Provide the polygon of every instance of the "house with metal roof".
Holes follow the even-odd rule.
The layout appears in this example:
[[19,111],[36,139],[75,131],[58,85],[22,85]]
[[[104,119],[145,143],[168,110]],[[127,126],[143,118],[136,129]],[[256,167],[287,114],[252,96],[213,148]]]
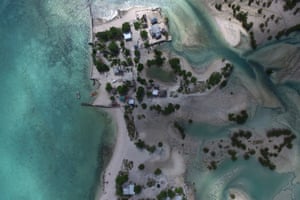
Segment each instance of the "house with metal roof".
[[156,24],[152,25],[150,29],[150,33],[152,37],[153,38],[160,39],[161,37],[161,30],[159,24]]
[[123,187],[123,195],[129,195],[127,196],[131,195],[135,195],[134,188],[134,184],[130,184],[128,185]]

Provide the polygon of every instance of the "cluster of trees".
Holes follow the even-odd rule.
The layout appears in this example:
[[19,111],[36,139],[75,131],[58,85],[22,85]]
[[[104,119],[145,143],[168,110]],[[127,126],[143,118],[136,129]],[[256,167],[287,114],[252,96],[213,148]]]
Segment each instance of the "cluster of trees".
[[250,131],[246,131],[240,130],[240,131],[233,134],[230,139],[231,139],[231,145],[234,147],[240,148],[241,149],[246,150],[247,146],[238,138],[243,138],[247,139],[247,140],[251,138],[252,134]]
[[285,36],[283,35],[287,36],[291,33],[293,32],[300,31],[300,24],[298,24],[294,26],[287,29],[286,29],[279,31],[275,37],[278,41],[282,36]]
[[258,159],[258,160],[261,164],[262,166],[267,167],[271,170],[275,170],[276,168],[275,164],[272,162],[271,161],[269,157],[270,155],[268,148],[263,148],[265,149],[260,149],[261,156]]
[[120,51],[118,44],[114,41],[114,40],[110,42],[108,46],[109,52],[110,50],[111,55],[116,56],[118,56]]
[[173,58],[169,60],[169,63],[174,72],[174,73],[179,74],[181,71],[180,59],[178,58]]
[[150,67],[154,65],[158,66],[162,66],[163,65],[166,58],[162,56],[162,52],[156,49],[154,49],[154,59],[147,60],[147,66]]
[[137,140],[139,141],[135,142],[136,147],[143,150],[144,149],[145,149],[151,153],[152,153],[156,150],[156,146],[154,145],[151,146],[145,143],[143,140],[139,139]]
[[[177,195],[181,195],[185,196],[184,195],[184,192],[182,187],[178,187],[173,190],[171,189],[167,189],[162,191],[157,195],[157,199],[160,200],[164,200],[168,198],[168,197],[172,199]],[[184,197],[184,199],[185,200],[186,198]]]
[[222,69],[221,73],[224,78],[225,79],[221,82],[220,86],[220,89],[224,88],[227,84],[227,80],[230,76],[233,70],[233,65],[229,63],[226,63],[226,64]]
[[137,80],[138,82],[143,85],[147,85],[147,80],[139,76],[138,75]]
[[177,110],[181,109],[180,108],[180,105],[179,104],[175,104],[175,105],[171,103],[169,103],[166,107],[162,108],[159,104],[155,105],[151,105],[150,108],[150,110],[155,110],[159,113],[162,113],[164,115],[169,115],[176,111]]
[[137,65],[137,69],[139,73],[140,72],[144,69],[144,65],[140,63]]
[[134,26],[135,30],[139,30],[141,26],[141,23],[139,21],[135,21],[134,24]]
[[289,129],[273,129],[268,131],[267,132],[267,137],[278,137],[276,138],[283,136],[283,142],[277,146],[276,144],[275,148],[277,149],[278,153],[281,152],[281,151],[283,147],[286,147],[290,149],[293,147],[292,141],[296,139],[296,135],[292,133]]
[[179,122],[175,121],[173,125],[174,125],[174,127],[178,130],[181,135],[182,139],[185,139],[185,135],[186,137],[185,133],[185,129],[184,128]]
[[213,72],[210,76],[207,81],[207,85],[209,88],[214,86],[218,84],[219,84],[222,79],[222,74],[219,72]]
[[234,16],[237,20],[241,22],[243,27],[248,31],[252,28],[253,24],[253,22],[248,23],[247,18],[248,20],[248,13],[246,12],[241,11],[239,12],[235,15]]
[[95,58],[94,63],[95,64],[97,71],[98,69],[99,73],[103,73],[109,71],[110,70],[109,66],[105,64],[102,60],[96,60]]
[[231,74],[233,70],[233,64],[227,63],[225,65],[221,70],[222,75],[226,78],[228,78]]
[[117,92],[122,96],[124,96],[128,93],[129,89],[128,85],[124,84],[117,87]]
[[126,127],[128,131],[128,134],[131,140],[135,139],[137,135],[136,127],[135,126],[134,119],[132,115],[132,109],[134,109],[129,106],[126,106],[125,109],[124,118],[126,123]]
[[215,161],[211,161],[209,165],[206,167],[210,170],[216,170],[217,168],[217,162]]
[[134,52],[135,58],[134,59],[135,63],[139,63],[139,62],[141,55],[139,50],[135,50]]
[[248,118],[248,114],[246,110],[242,110],[241,112],[237,114],[231,113],[228,114],[228,117],[229,121],[234,121],[238,124],[244,124]]
[[131,30],[130,23],[128,22],[126,22],[122,24],[122,29],[123,33],[127,33],[131,32]]
[[139,102],[142,102],[145,95],[145,91],[144,87],[140,87],[142,86],[138,87],[137,91],[136,92],[136,97]]
[[267,137],[274,137],[287,136],[292,135],[292,133],[290,129],[270,129],[272,130],[268,130],[267,133]]
[[230,149],[226,152],[231,156],[231,160],[234,161],[238,160],[237,159],[237,152],[235,150],[231,149]]
[[127,173],[119,172],[119,173],[115,180],[116,189],[116,193],[118,196],[122,196],[123,194],[122,185],[128,181],[129,180],[128,175]]
[[143,40],[147,40],[148,38],[148,32],[144,30],[142,30],[140,31],[140,35],[142,39]]
[[285,3],[283,7],[285,12],[286,11],[291,10],[295,8],[297,3],[299,3],[299,0],[285,0]]
[[180,59],[178,58],[171,58],[169,61],[169,63],[174,73],[180,77],[182,77],[183,81],[183,82],[181,86],[178,91],[179,92],[183,90],[184,88],[187,92],[187,86],[191,83],[196,84],[197,82],[197,78],[192,75],[192,73],[181,69]]
[[140,185],[136,185],[135,184],[134,189],[135,194],[140,194],[142,190],[142,187]]
[[122,40],[123,38],[122,30],[119,28],[113,27],[112,26],[109,30],[101,32],[96,33],[96,36],[99,41],[107,42],[113,40]]

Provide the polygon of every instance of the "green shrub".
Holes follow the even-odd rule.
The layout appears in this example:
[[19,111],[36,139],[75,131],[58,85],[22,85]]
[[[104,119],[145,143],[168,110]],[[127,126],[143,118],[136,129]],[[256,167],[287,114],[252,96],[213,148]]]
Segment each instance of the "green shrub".
[[129,90],[127,85],[121,85],[117,87],[117,89],[118,93],[122,96],[124,96],[128,93],[128,89]]
[[136,97],[139,102],[142,102],[145,94],[145,91],[143,87],[138,87],[136,94]]
[[162,173],[161,169],[157,168],[154,172],[155,175],[160,175]]
[[97,60],[99,61],[95,61],[94,65],[95,63],[97,70],[101,73],[109,71],[110,69],[108,66],[101,61]]
[[130,23],[128,22],[126,22],[122,24],[122,29],[123,33],[126,33],[131,32]]
[[109,94],[113,88],[112,87],[111,83],[109,82],[107,82],[106,86],[106,90]]
[[140,72],[144,69],[144,65],[140,63],[139,63],[137,67],[138,72]]
[[108,48],[110,51],[112,55],[117,56],[118,56],[119,52],[119,48],[118,44],[114,41],[111,41],[108,46]]
[[221,82],[222,76],[220,72],[213,72],[207,81],[208,85],[214,86],[218,84],[219,84],[220,80]]
[[141,26],[141,23],[137,21],[135,23],[134,21],[134,26],[135,30],[139,30]]
[[134,191],[136,194],[140,194],[142,190],[142,187],[140,185],[136,185],[134,188]]
[[144,164],[140,164],[138,167],[139,170],[143,170],[145,168]]
[[142,30],[141,32],[140,30],[140,35],[142,39],[143,40],[147,40],[148,38],[148,32],[144,30]]

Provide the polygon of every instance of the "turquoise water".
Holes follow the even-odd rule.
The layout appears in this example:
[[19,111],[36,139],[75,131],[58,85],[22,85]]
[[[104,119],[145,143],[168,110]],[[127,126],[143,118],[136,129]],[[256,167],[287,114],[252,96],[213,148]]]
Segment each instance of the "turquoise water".
[[[102,136],[109,133],[109,119],[104,114],[91,109],[80,107],[80,101],[89,101],[90,84],[88,80],[89,64],[89,53],[87,44],[89,40],[89,14],[84,1],[58,0],[44,1],[34,0],[18,1],[1,0],[0,5],[0,64],[1,68],[0,79],[0,106],[0,200],[7,200],[19,199],[28,200],[40,200],[55,199],[59,200],[92,199],[99,179],[101,166],[101,146]],[[81,92],[82,99],[77,101],[76,94],[77,90]]]

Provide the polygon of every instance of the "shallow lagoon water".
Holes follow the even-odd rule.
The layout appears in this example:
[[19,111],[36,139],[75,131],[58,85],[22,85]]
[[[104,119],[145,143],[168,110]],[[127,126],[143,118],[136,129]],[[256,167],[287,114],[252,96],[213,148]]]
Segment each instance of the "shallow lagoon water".
[[[0,91],[1,96],[0,101],[0,191],[2,200],[19,199],[29,200],[36,199],[78,200],[92,199],[99,180],[99,173],[101,169],[101,145],[104,140],[103,135],[110,133],[110,128],[104,124],[110,124],[109,118],[103,113],[79,106],[81,101],[89,101],[90,84],[88,80],[89,64],[89,52],[87,43],[89,39],[89,14],[84,1],[44,1],[31,0],[27,1],[0,1],[0,36],[1,40],[0,51],[0,80],[1,84]],[[80,91],[82,99],[79,101],[76,97],[76,91]]]

